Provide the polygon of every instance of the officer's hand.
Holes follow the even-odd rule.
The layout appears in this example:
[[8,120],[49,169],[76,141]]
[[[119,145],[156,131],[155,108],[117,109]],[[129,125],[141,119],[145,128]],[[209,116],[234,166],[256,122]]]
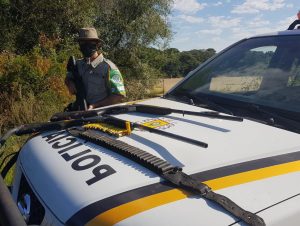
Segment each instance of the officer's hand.
[[95,107],[93,105],[89,105],[88,110],[93,110]]

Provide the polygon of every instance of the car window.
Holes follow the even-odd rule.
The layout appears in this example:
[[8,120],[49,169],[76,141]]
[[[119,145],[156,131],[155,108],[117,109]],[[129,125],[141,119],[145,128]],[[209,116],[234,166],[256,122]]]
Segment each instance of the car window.
[[288,86],[300,86],[300,59],[298,58],[297,57],[293,63],[291,70],[290,76],[288,82]]
[[266,70],[274,53],[276,49],[276,46],[264,46],[256,48],[247,50],[243,53],[237,61],[232,61],[228,60],[226,67],[220,67],[214,74],[211,79],[209,90],[214,91],[228,93],[254,91],[258,90],[261,84],[263,76],[262,77],[262,72]]
[[263,37],[249,39],[232,47],[198,70],[188,79],[173,91],[174,94],[178,91],[192,93],[193,95],[206,94],[220,96],[224,98],[232,99],[274,107],[300,112],[300,37],[295,35],[293,36],[285,36]]

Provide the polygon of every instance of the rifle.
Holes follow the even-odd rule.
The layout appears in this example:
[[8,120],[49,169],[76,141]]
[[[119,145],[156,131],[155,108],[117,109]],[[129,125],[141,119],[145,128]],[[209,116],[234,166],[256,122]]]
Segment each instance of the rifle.
[[70,104],[67,108],[67,111],[74,111],[83,110],[87,110],[86,95],[85,89],[83,84],[81,76],[79,74],[78,67],[76,63],[76,60],[74,56],[71,56],[68,61],[67,66],[67,71],[72,73],[74,77],[74,79],[72,80],[75,84],[76,90],[76,100],[75,102]]

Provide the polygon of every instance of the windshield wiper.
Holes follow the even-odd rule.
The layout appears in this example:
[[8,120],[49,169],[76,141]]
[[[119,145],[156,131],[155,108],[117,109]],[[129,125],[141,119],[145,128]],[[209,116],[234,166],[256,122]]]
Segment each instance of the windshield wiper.
[[195,101],[199,104],[193,104],[200,107],[210,107],[217,111],[225,113],[230,115],[234,115],[232,111],[215,102],[204,97],[201,98],[197,96],[190,93],[185,93],[184,95],[195,103]]
[[202,106],[211,107],[220,112],[223,112],[230,115],[233,115],[233,112],[230,110],[210,100],[203,98],[195,97],[193,98],[200,102],[201,102],[200,106]]
[[192,98],[188,97],[190,96],[185,94],[187,93],[185,93],[179,92],[181,93],[177,93],[180,95],[174,94],[169,93],[163,96],[163,98],[171,100],[173,100],[186,103],[187,104],[192,105],[194,106],[195,104]]
[[105,114],[117,114],[129,112],[134,112],[150,114],[159,115],[168,115],[174,113],[182,114],[183,116],[186,115],[190,115],[204,117],[216,119],[221,119],[225,120],[238,121],[240,122],[243,121],[243,118],[234,116],[221,115],[217,112],[211,112],[207,111],[203,112],[191,111],[175,109],[170,108],[148,105],[136,104],[138,105],[126,106],[117,106],[112,108],[105,111]]
[[263,108],[262,106],[254,104],[252,104],[246,107],[251,109],[250,110],[260,114],[266,116],[265,120],[262,120],[268,124],[268,125],[272,125],[282,127],[286,127],[290,128],[294,131],[298,133],[300,132],[300,124],[298,121],[294,120],[291,119],[278,114],[279,113],[272,112]]
[[110,107],[106,109],[93,110],[89,111],[68,112],[56,113],[51,117],[50,121],[55,121],[75,119],[90,117],[94,117],[102,115],[119,114],[128,113],[132,112],[143,113],[157,115],[168,115],[172,113],[178,113],[183,115],[190,115],[217,119],[221,119],[235,121],[243,121],[243,118],[233,116],[221,115],[217,112],[205,112],[189,111],[169,108],[157,106],[149,105],[136,104],[132,105],[125,105]]

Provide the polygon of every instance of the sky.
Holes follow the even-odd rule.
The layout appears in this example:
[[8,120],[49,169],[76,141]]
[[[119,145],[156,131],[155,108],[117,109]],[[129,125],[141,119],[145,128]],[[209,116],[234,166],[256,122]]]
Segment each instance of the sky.
[[174,0],[174,3],[171,15],[169,19],[173,33],[173,38],[170,43],[170,47],[179,49],[181,51],[195,49],[201,49],[214,48],[217,52],[238,41],[244,38],[259,34],[267,33],[282,30],[286,30],[290,23],[297,19],[296,15],[300,7],[300,0],[210,0]]

